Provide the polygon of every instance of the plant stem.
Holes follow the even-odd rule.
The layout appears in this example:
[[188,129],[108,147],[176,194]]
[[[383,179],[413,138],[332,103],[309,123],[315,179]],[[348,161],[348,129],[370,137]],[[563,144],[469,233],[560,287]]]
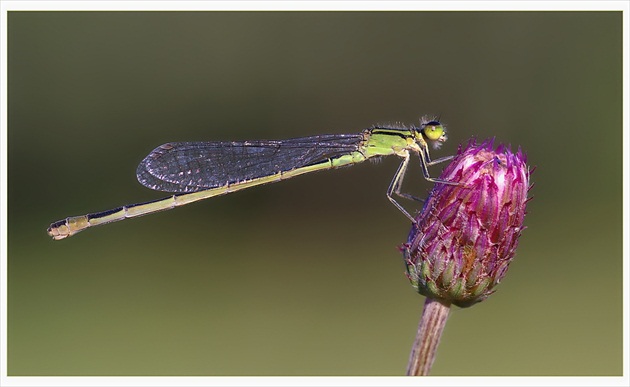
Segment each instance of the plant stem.
[[438,345],[450,311],[450,304],[432,299],[427,297],[424,306],[415,340],[413,344],[407,369],[407,376],[425,376],[429,374],[432,365],[435,359]]

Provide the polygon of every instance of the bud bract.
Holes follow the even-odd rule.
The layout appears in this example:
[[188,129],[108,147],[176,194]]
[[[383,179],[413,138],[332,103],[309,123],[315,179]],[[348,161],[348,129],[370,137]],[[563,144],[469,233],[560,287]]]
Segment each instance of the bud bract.
[[463,150],[461,146],[458,153],[438,178],[451,184],[436,183],[412,227],[407,243],[402,247],[409,280],[422,295],[462,307],[468,307],[487,298],[506,274],[509,265],[514,257],[520,235],[524,229],[523,222],[525,216],[530,173],[525,156],[520,149],[515,153],[501,144],[494,150],[492,139],[479,144],[472,139]]

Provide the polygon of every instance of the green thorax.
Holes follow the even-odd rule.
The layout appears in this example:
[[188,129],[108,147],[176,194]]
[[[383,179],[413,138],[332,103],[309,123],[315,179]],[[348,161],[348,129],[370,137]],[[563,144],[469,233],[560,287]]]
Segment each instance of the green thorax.
[[405,150],[414,148],[416,141],[417,133],[415,129],[391,128],[380,128],[375,128],[367,129],[363,132],[366,138],[362,146],[362,152],[366,158],[377,156],[385,156],[394,154],[398,155]]

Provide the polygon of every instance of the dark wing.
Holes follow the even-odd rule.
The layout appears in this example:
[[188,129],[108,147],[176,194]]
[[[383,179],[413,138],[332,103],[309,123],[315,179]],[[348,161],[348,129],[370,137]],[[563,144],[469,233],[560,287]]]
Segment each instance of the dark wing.
[[194,192],[218,187],[271,175],[318,163],[327,159],[349,154],[359,149],[364,136],[360,133],[349,135],[345,134],[316,136],[276,141],[205,142],[185,142],[164,144],[153,150],[140,164],[137,169],[137,178],[140,183],[154,190],[177,193]]

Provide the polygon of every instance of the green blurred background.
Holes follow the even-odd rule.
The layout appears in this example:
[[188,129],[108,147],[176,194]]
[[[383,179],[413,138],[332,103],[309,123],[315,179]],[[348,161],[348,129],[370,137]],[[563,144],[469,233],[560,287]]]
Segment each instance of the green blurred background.
[[[403,375],[424,299],[409,286],[397,246],[406,240],[410,224],[388,201],[384,194],[400,160],[395,158],[309,175],[186,206],[172,211],[93,229],[56,243],[46,235],[46,227],[54,220],[162,197],[136,183],[135,167],[148,152],[163,142],[284,138],[329,133],[355,133],[375,123],[416,123],[422,114],[437,114],[449,127],[450,140],[434,157],[449,155],[472,136],[522,146],[535,170],[524,235],[509,273],[493,297],[469,309],[453,310],[433,370],[433,375],[620,375],[622,371],[622,20],[620,12],[74,12],[10,12],[8,19],[9,112],[8,375]],[[430,188],[415,164],[405,189],[423,196]]]

